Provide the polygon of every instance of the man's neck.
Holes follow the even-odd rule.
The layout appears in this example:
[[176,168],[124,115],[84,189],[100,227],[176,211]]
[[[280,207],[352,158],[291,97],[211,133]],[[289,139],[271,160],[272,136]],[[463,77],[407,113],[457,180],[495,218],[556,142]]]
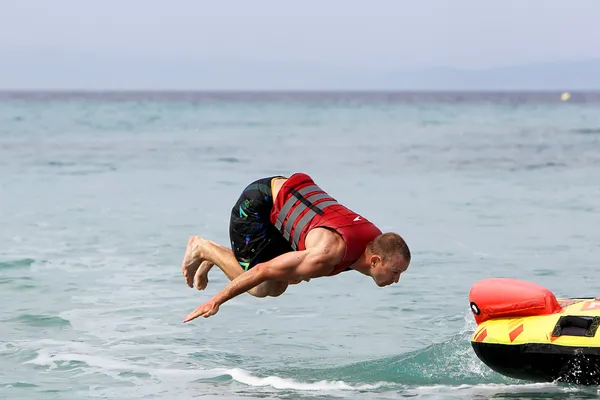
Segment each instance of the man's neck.
[[371,276],[371,269],[370,265],[368,261],[367,253],[366,251],[362,253],[360,257],[355,263],[351,265],[351,268],[367,276]]

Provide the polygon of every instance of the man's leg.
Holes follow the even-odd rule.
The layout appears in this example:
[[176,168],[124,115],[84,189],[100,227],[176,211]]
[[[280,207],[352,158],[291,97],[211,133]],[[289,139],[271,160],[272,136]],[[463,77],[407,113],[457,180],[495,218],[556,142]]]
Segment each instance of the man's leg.
[[[232,208],[231,213],[229,230],[232,249],[227,248],[209,240],[194,236],[189,239],[182,267],[183,272],[189,287],[196,287],[201,290],[205,288],[208,282],[207,274],[215,263],[231,281],[244,272],[243,265],[246,270],[256,265],[259,261],[267,261],[286,251],[291,250],[288,242],[282,246],[279,240],[284,240],[271,224],[269,220],[271,208],[273,204],[271,182],[274,177],[258,179],[246,186]],[[287,287],[287,282],[265,282],[252,289],[249,293],[258,297],[277,296],[283,293]]]
[[[203,279],[205,283],[203,289],[208,281],[207,275],[213,265],[216,265],[222,270],[229,280],[233,280],[243,273],[244,271],[236,259],[231,249],[227,248],[212,241],[197,236],[193,236],[189,239],[182,267],[183,274],[186,279],[188,286],[193,287],[195,282],[197,287],[200,289]],[[276,297],[282,294],[286,289],[289,283],[278,281],[264,282],[247,292],[256,297],[264,297],[269,296]]]

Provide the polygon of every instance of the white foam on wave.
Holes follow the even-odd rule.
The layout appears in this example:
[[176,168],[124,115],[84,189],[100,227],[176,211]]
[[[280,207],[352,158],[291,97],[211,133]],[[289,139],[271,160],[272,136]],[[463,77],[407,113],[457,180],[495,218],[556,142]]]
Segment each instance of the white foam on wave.
[[[253,387],[271,387],[279,390],[283,389],[303,391],[374,390],[386,383],[374,384],[351,385],[343,381],[330,381],[324,380],[313,382],[304,382],[289,378],[274,376],[259,377],[246,370],[239,368],[187,369],[169,368],[156,368],[118,360],[108,357],[69,351],[64,348],[60,351],[44,348],[37,350],[37,357],[24,363],[47,366],[52,370],[58,368],[58,362],[78,362],[83,363],[90,369],[82,368],[83,373],[94,373],[100,371],[108,376],[117,377],[120,372],[127,371],[137,373],[145,373],[163,382],[174,381],[180,383],[182,379],[192,382],[198,380],[207,380],[228,376],[235,381]],[[121,377],[118,379],[129,379]]]
[[270,386],[276,389],[289,389],[307,391],[349,390],[371,390],[380,387],[384,383],[376,384],[366,384],[354,386],[342,381],[331,381],[323,380],[315,382],[302,382],[288,378],[282,378],[275,376],[270,376],[261,378],[253,375],[247,371],[237,368],[226,370],[226,374],[231,376],[233,380],[251,386]]
[[464,320],[464,324],[460,331],[459,332],[460,335],[465,335],[474,333],[477,327],[477,325],[473,316],[472,312],[469,307],[466,307],[466,311],[465,311],[459,315],[462,316]]
[[24,364],[34,364],[43,366],[47,366],[51,369],[55,369],[58,367],[57,362],[73,362],[71,361],[81,362],[93,367],[98,367],[109,370],[132,370],[131,365],[110,358],[86,354],[72,353],[54,353],[49,349],[44,348],[37,351],[37,355],[35,358],[25,362]]
[[[580,392],[581,388],[560,386],[554,383],[526,383],[508,384],[496,383],[445,385],[425,384],[409,387],[400,383],[382,382],[371,384],[354,384],[339,380],[302,381],[291,377],[282,377],[275,375],[259,376],[247,370],[235,367],[229,368],[222,367],[206,369],[192,367],[178,368],[171,368],[123,359],[106,355],[106,351],[81,342],[65,342],[46,339],[36,342],[45,346],[36,350],[37,356],[24,363],[46,366],[51,370],[60,370],[64,363],[82,363],[76,366],[78,375],[91,375],[100,373],[122,381],[126,381],[148,389],[154,385],[166,384],[170,388],[178,388],[183,384],[189,388],[194,386],[203,384],[203,380],[213,384],[216,380],[221,382],[229,377],[233,381],[250,387],[305,392],[325,392],[329,395],[341,394],[345,392],[385,390],[380,395],[385,397],[386,389],[391,394],[401,392],[423,398],[435,398],[443,393],[448,398],[460,398],[476,396],[487,397],[506,394],[565,393]],[[139,376],[144,373],[148,376]]]

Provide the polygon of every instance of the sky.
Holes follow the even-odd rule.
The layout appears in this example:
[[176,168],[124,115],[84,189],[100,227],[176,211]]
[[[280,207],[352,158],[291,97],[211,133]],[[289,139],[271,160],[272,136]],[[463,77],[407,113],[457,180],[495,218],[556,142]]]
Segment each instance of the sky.
[[109,89],[161,89],[344,88],[402,86],[412,79],[427,83],[430,69],[450,68],[470,71],[502,67],[600,60],[600,1],[596,0],[506,0],[494,2],[463,0],[404,1],[400,0],[305,0],[294,2],[267,0],[171,0],[105,0],[92,2],[79,0],[0,0],[0,88]]

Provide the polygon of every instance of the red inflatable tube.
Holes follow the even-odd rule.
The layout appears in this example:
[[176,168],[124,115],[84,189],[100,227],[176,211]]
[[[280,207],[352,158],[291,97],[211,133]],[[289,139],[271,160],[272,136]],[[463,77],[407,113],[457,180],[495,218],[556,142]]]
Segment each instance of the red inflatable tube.
[[493,318],[508,317],[520,317],[551,314],[561,311],[561,307],[553,293],[548,289],[536,284],[508,278],[489,278],[477,282],[472,286],[469,296],[470,306],[477,324]]

